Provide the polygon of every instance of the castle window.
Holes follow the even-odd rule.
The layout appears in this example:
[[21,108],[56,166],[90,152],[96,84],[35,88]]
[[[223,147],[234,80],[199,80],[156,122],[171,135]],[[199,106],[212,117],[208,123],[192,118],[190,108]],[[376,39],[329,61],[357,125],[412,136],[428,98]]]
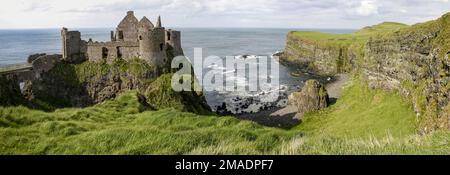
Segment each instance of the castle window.
[[162,42],[160,45],[160,51],[163,51],[164,44]]
[[105,59],[108,57],[108,49],[104,47],[102,49],[102,58]]
[[123,40],[124,39],[123,32],[124,31],[118,31],[119,39]]
[[167,32],[167,40],[171,40],[171,33],[169,32]]
[[122,58],[122,53],[120,47],[116,47],[117,54],[117,58]]
[[139,36],[139,40],[142,40],[142,36]]

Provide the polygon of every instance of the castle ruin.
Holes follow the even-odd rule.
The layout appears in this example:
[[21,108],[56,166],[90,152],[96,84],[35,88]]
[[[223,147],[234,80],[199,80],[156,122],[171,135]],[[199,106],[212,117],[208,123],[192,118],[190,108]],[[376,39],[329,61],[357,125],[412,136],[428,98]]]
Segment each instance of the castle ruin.
[[85,41],[81,39],[81,35],[79,31],[70,31],[66,28],[61,29],[62,51],[62,59],[71,63],[79,63],[85,61],[85,60],[95,62],[106,61],[109,63],[116,59],[122,59],[127,60],[135,58],[141,59],[156,67],[162,67],[169,61],[167,55],[168,51],[174,56],[183,55],[183,51],[181,47],[181,36],[180,32],[162,27],[161,19],[159,16],[155,25],[145,16],[139,21],[134,15],[134,11],[128,11],[124,19],[120,22],[115,31],[111,31],[111,41],[103,42],[92,41],[92,39]]

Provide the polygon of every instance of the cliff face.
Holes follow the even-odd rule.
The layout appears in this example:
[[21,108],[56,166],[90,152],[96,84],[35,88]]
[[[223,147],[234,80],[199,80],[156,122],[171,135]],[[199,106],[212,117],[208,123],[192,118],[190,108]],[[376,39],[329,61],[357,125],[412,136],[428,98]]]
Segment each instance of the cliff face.
[[400,23],[385,22],[374,26],[370,26],[350,34],[331,34],[316,32],[301,31],[289,32],[287,38],[286,47],[283,53],[280,57],[280,62],[285,65],[301,69],[303,71],[307,71],[322,75],[333,75],[339,73],[352,71],[359,63],[363,62],[364,45],[370,38],[375,36],[378,34],[398,30],[408,26]]
[[146,81],[156,77],[157,75],[151,66],[140,60],[136,59],[128,62],[121,60],[117,60],[113,63],[109,64],[105,62],[96,63],[90,62],[86,62],[79,64],[73,64],[62,62],[57,63],[53,68],[48,71],[43,73],[39,78],[32,81],[26,88],[30,89],[35,99],[56,107],[84,107],[99,103],[109,99],[115,98],[120,93],[129,90],[137,90],[141,92],[145,90]]
[[287,37],[286,47],[283,53],[280,57],[280,63],[287,65],[293,66],[301,69],[305,71],[312,72],[316,74],[327,75],[332,75],[341,72],[345,71],[346,67],[356,58],[352,52],[348,52],[348,47],[336,45],[327,44],[308,39],[306,38],[298,37],[295,32],[290,32]]
[[22,97],[22,96],[17,77],[14,75],[0,75],[0,106],[17,105],[23,104],[24,100],[25,101]]
[[413,102],[417,116],[417,124],[419,129],[423,132],[429,132],[441,128],[450,129],[449,121],[450,119],[450,109],[449,98],[450,86],[449,82],[450,78],[450,64],[449,60],[450,48],[450,13],[437,20],[415,25],[409,28],[398,31],[382,37],[371,40],[366,44],[364,62],[362,65],[362,73],[366,78],[371,87],[382,88],[388,90],[396,89]]
[[379,88],[390,91],[397,90],[414,104],[414,109],[417,115],[416,121],[419,132],[426,133],[442,128],[450,129],[450,106],[449,102],[450,90],[450,13],[436,20],[408,27],[397,23],[387,23],[365,28],[352,34],[337,35],[308,32],[291,32],[288,36],[286,49],[281,58],[281,63],[297,63],[297,65],[314,65],[306,68],[312,68],[321,74],[332,74],[340,72],[353,72],[361,75],[371,88]]
[[39,78],[32,81],[24,88],[32,94],[30,98],[38,107],[49,110],[62,107],[84,107],[100,103],[113,98],[124,92],[131,90],[136,90],[154,109],[160,109],[173,107],[182,111],[193,112],[201,114],[207,114],[210,110],[203,95],[192,92],[174,92],[171,87],[171,73],[166,68],[166,71],[155,69],[144,61],[139,59],[134,59],[128,61],[117,59],[112,63],[102,62],[98,63],[90,62],[86,62],[79,64],[73,64],[62,62],[57,63],[54,67],[47,72],[44,72]]

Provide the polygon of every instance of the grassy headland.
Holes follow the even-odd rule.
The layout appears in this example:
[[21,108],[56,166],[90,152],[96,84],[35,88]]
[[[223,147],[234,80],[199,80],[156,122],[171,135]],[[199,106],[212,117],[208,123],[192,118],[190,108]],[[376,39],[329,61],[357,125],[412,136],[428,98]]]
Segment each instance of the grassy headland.
[[355,32],[348,34],[333,34],[310,31],[293,31],[288,34],[285,52],[281,55],[280,60],[281,63],[292,68],[299,68],[303,70],[307,70],[320,75],[327,75],[327,76],[339,73],[352,71],[359,63],[363,62],[364,46],[371,38],[375,38],[401,29],[408,28],[408,25],[390,22],[385,22],[380,24],[364,28]]
[[358,45],[364,44],[372,37],[389,33],[393,31],[396,31],[403,28],[407,28],[409,26],[404,24],[392,22],[385,22],[377,25],[366,27],[362,29],[352,33],[348,34],[334,34],[318,32],[310,31],[298,31],[292,32],[292,35],[308,40],[322,44],[332,47],[333,45],[338,46],[347,46],[351,45],[360,44]]

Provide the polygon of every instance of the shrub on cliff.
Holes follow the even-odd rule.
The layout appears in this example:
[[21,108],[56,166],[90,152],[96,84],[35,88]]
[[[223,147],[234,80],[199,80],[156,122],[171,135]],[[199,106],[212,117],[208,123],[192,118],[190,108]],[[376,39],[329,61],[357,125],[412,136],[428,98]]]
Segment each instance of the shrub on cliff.
[[201,92],[191,91],[176,92],[172,89],[171,82],[173,74],[164,74],[158,78],[150,84],[145,92],[145,95],[149,104],[155,105],[155,107],[159,109],[172,108],[188,112],[193,112],[199,114],[212,114],[210,108],[206,102],[205,98]]

